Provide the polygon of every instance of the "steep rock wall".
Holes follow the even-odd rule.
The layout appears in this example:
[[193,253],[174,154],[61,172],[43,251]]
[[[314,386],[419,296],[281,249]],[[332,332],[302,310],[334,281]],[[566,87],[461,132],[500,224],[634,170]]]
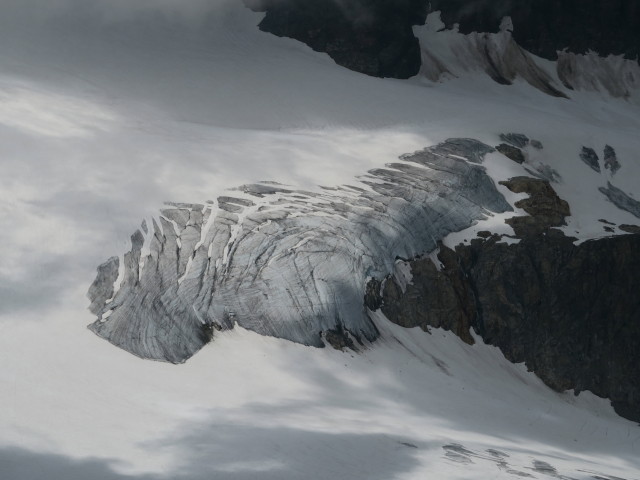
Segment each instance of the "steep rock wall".
[[530,52],[541,57],[553,60],[557,59],[557,52],[565,50],[578,54],[594,51],[602,56],[613,55],[623,55],[629,59],[637,59],[640,54],[640,0],[613,0],[609,1],[589,0],[430,0],[431,11],[441,10],[444,23],[450,28],[459,23],[460,33],[481,32],[497,32],[502,18],[509,15],[513,20],[515,41]]
[[[492,1],[486,0],[403,0],[397,1],[379,0],[244,0],[245,4],[256,11],[266,12],[259,26],[263,31],[298,40],[321,52],[325,52],[338,64],[352,70],[374,76],[406,79],[420,73],[432,80],[439,80],[449,74],[457,77],[461,72],[481,69],[499,83],[511,84],[517,76],[546,93],[556,96],[568,96],[561,88],[606,92],[615,97],[628,97],[640,88],[640,66],[638,62],[640,39],[640,0],[595,1],[511,0]],[[460,38],[443,35],[450,44],[442,48],[444,39],[434,35],[414,34],[415,27],[421,28],[428,16],[442,18],[443,22],[437,29],[455,32]],[[557,62],[555,72],[546,71],[535,61],[534,55]]]
[[529,192],[531,196],[517,204],[531,215],[509,219],[519,239],[518,243],[505,243],[501,237],[486,232],[468,245],[459,245],[453,250],[440,245],[437,267],[429,256],[409,261],[412,281],[401,286],[391,275],[378,284],[380,296],[375,295],[376,287],[370,286],[369,308],[380,308],[391,321],[406,327],[441,327],[455,332],[468,343],[473,343],[470,328],[480,335],[486,343],[498,346],[510,361],[523,362],[548,385],[558,391],[573,389],[577,392],[585,390],[610,399],[616,411],[627,418],[640,421],[640,363],[637,358],[640,347],[640,256],[640,235],[627,235],[574,244],[574,239],[551,227],[562,225],[569,207],[558,198],[548,182],[535,179],[517,178],[506,184],[515,192]]
[[352,0],[346,1],[324,0],[244,0],[249,7],[257,11],[266,11],[266,16],[259,26],[261,30],[280,36],[292,38],[303,42],[316,51],[326,52],[338,64],[355,71],[379,77],[408,78],[417,74],[420,67],[420,51],[418,41],[412,33],[412,26],[424,23],[427,11],[427,3],[422,0]]

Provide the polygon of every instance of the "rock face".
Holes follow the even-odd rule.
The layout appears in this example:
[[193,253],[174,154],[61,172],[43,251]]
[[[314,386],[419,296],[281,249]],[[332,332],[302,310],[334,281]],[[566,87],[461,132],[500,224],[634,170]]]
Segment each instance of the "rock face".
[[515,203],[516,207],[523,209],[530,216],[513,217],[505,221],[514,229],[516,237],[521,238],[531,237],[541,234],[555,233],[549,232],[549,228],[565,225],[565,217],[570,215],[569,204],[558,196],[548,181],[527,177],[516,177],[507,181],[499,182],[515,193],[528,193],[529,197]]
[[600,187],[599,191],[605,195],[611,202],[619,208],[626,211],[639,218],[640,218],[640,201],[634,199],[620,189],[616,187],[609,182],[607,182],[607,187]]
[[[380,77],[408,78],[419,73],[434,81],[479,66],[498,83],[511,84],[518,76],[547,94],[561,97],[566,95],[547,72],[530,54],[557,61],[557,75],[564,87],[571,89],[606,91],[614,97],[628,97],[640,88],[640,67],[637,58],[640,53],[640,0],[618,0],[614,2],[537,0],[433,0],[429,2],[422,0],[243,0],[252,10],[267,12],[259,27],[264,31],[304,42],[316,51],[325,52],[340,65],[358,72]],[[424,25],[427,15],[442,17],[433,33],[448,29],[466,38],[462,46],[455,42],[448,62],[440,56],[444,49],[433,35],[418,34],[419,42],[412,27]]]
[[565,93],[561,91],[562,85],[555,81],[546,69],[540,66],[531,54],[519,46],[513,38],[510,23],[505,19],[498,33],[485,33],[473,32],[465,35],[453,30],[445,30],[445,26],[440,20],[438,12],[428,16],[425,26],[414,28],[419,39],[422,52],[422,64],[420,75],[432,81],[439,81],[453,77],[463,76],[469,72],[483,72],[499,84],[510,85],[518,78],[523,79],[533,87],[549,95],[557,97],[566,97]]
[[615,152],[614,148],[609,145],[606,145],[604,151],[604,161],[605,169],[609,170],[613,176],[621,167],[621,165],[617,158],[616,152]]
[[573,240],[552,227],[562,224],[569,213],[566,203],[559,199],[549,184],[540,180],[521,177],[505,183],[514,191],[528,191],[532,196],[519,205],[532,216],[510,220],[519,239],[518,243],[503,243],[498,235],[487,235],[452,250],[440,245],[437,267],[429,256],[409,261],[413,280],[402,290],[392,276],[386,278],[379,289],[380,298],[369,298],[371,305],[379,305],[390,320],[406,327],[442,327],[455,332],[465,341],[471,343],[470,327],[488,343],[499,347],[512,362],[524,362],[549,386],[559,391],[573,388],[577,392],[587,389],[600,396],[609,398],[618,414],[640,422],[640,365],[637,361],[640,342],[640,297],[637,292],[640,281],[640,235],[625,235],[574,245]]
[[583,146],[580,155],[580,159],[593,170],[600,174],[601,170],[599,162],[599,158],[596,152],[591,148]]
[[418,42],[412,32],[412,26],[424,23],[427,12],[427,3],[421,0],[362,0],[348,1],[322,0],[245,0],[245,4],[257,11],[266,11],[266,16],[258,27],[264,31],[302,41],[316,51],[326,52],[338,64],[358,72],[380,77],[408,78],[417,74],[420,67],[420,50]]
[[479,32],[497,32],[503,16],[512,17],[514,35],[517,43],[530,52],[547,59],[557,59],[557,52],[566,49],[574,53],[581,54],[593,50],[604,56],[611,54],[622,55],[630,59],[636,59],[640,54],[640,0],[618,0],[607,2],[596,0],[567,0],[560,2],[553,0],[434,0],[430,1],[432,11],[440,10],[445,23],[449,29],[457,23],[462,33]]
[[374,340],[379,333],[368,317],[362,296],[369,277],[383,277],[396,268],[396,258],[409,258],[434,249],[437,241],[451,232],[465,229],[489,213],[512,210],[480,163],[493,148],[473,139],[452,139],[407,156],[383,168],[372,170],[349,185],[317,192],[297,191],[272,183],[240,186],[232,196],[222,196],[208,205],[170,204],[144,233],[138,230],[132,237],[132,248],[120,261],[123,272],[117,285],[113,267],[100,267],[96,280],[88,293],[98,320],[90,326],[96,334],[139,357],[178,363],[186,360],[208,342],[216,329],[231,329],[236,324],[259,333],[319,347],[326,341],[341,348],[350,346],[350,337]]
[[497,146],[496,149],[498,151],[512,160],[520,164],[525,163],[525,158],[523,153],[521,149],[504,143]]

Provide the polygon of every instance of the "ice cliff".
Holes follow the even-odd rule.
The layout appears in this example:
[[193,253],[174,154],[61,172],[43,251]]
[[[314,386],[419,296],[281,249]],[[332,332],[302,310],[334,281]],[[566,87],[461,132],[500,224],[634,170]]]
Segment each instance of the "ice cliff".
[[371,277],[381,277],[393,271],[397,258],[411,258],[434,249],[437,242],[451,232],[462,230],[492,213],[512,210],[480,163],[493,148],[472,139],[453,139],[406,156],[384,168],[369,171],[350,185],[314,192],[302,191],[269,182],[240,186],[233,195],[218,197],[216,201],[206,205],[170,204],[150,226],[145,223],[131,238],[131,250],[121,258],[113,258],[99,268],[97,277],[89,291],[92,312],[99,317],[90,327],[94,332],[119,347],[141,357],[178,363],[186,360],[207,343],[216,329],[231,329],[236,323],[256,332],[318,347],[323,346],[323,335],[337,328],[359,339],[374,340],[378,334],[364,304],[365,285]]

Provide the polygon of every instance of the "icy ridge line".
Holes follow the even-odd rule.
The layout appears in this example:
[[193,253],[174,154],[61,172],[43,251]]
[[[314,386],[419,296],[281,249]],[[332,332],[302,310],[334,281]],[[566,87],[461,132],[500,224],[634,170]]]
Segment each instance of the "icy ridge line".
[[323,333],[339,327],[358,339],[375,340],[379,334],[363,302],[368,279],[392,273],[397,258],[411,258],[436,249],[437,242],[452,232],[460,231],[491,214],[513,210],[480,163],[494,148],[472,139],[457,138],[402,157],[397,162],[369,171],[349,184],[316,193],[296,190],[272,182],[244,185],[235,190],[234,196],[223,196],[208,204],[169,204],[148,229],[146,223],[132,235],[132,249],[121,258],[113,257],[98,268],[98,275],[89,290],[90,309],[99,319],[88,327],[99,336],[142,358],[178,363],[186,361],[211,339],[215,330],[231,329],[236,324],[258,333],[317,347],[324,346]]

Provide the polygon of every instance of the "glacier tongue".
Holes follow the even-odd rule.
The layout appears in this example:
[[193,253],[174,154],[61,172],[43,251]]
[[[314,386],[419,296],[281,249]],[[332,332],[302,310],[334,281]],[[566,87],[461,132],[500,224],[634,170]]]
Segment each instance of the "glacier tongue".
[[[113,269],[99,267],[98,276],[88,292],[98,319],[89,328],[113,344],[143,358],[179,363],[185,361],[209,341],[215,329],[232,329],[236,323],[255,332],[318,347],[324,346],[321,333],[339,327],[359,339],[373,340],[379,335],[364,306],[365,285],[370,277],[381,277],[393,271],[396,258],[409,258],[436,249],[436,242],[452,232],[464,229],[491,213],[512,210],[480,163],[493,148],[473,139],[449,139],[441,144],[401,157],[398,162],[370,171],[349,185],[317,192],[299,191],[268,182],[237,188],[235,196],[222,196],[208,205],[172,204],[163,210],[146,236],[139,229],[132,237],[132,248],[124,257],[124,274],[114,297],[96,309],[96,305],[115,290],[108,278],[114,279]],[[144,244],[148,246],[149,255],[142,255]]]

